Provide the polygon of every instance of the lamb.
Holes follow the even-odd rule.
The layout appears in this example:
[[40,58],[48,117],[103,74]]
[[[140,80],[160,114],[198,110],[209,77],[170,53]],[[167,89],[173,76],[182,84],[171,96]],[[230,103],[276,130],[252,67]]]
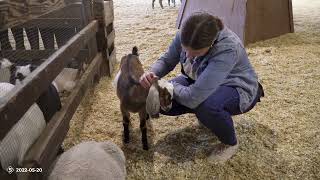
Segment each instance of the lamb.
[[78,73],[78,69],[68,68],[64,68],[55,79],[53,82],[53,83],[57,89],[59,93],[63,92],[64,91],[70,92],[73,90],[76,85],[76,80]]
[[[58,92],[56,88],[53,84],[50,84],[47,90],[42,93],[36,101],[36,102],[38,106],[42,112],[46,123],[50,123],[49,122],[55,114],[57,112],[62,108],[60,97]],[[22,83],[26,76],[30,74],[36,67],[36,66],[29,64],[25,66],[16,66],[7,59],[2,59],[0,62],[1,66],[0,68],[0,72],[4,72],[4,75],[9,73],[11,75],[6,75],[10,77],[11,78],[4,79],[2,80],[7,80],[4,82],[10,82],[15,85],[17,85],[22,84]],[[58,153],[59,154],[63,152],[63,148],[61,147],[60,146]],[[11,69],[6,71],[2,69]]]
[[[44,115],[47,124],[50,120],[51,120],[55,113],[61,109],[61,103],[57,88],[52,84],[51,84],[45,92],[43,92],[37,100],[37,104],[40,108]],[[9,61],[5,63],[7,64],[11,64],[13,67],[10,67],[11,70],[10,81],[12,84],[17,85],[22,84],[24,79],[34,70],[37,66],[29,64],[24,66],[16,66],[12,63],[8,60]]]
[[[12,84],[18,85],[23,83],[23,79],[25,79],[31,72],[37,68],[37,66],[32,64],[29,64],[22,66],[17,65],[13,63],[9,60],[3,57],[0,61],[0,82],[9,82]],[[72,90],[75,86],[78,73],[79,69],[69,68],[64,68],[55,79],[52,83],[55,87],[59,93],[66,91],[71,92]]]
[[[53,85],[56,89],[58,93],[65,91],[71,92],[74,87],[75,87],[76,83],[76,79],[78,72],[78,70],[77,69],[69,68],[64,68],[58,75],[54,80],[52,83]],[[15,74],[16,80],[15,84],[22,84],[23,79],[35,69],[36,67],[30,64],[29,64],[25,66],[18,66],[17,65]]]
[[[7,134],[0,142],[0,157],[1,167],[5,170],[10,166],[16,167],[22,163],[25,154],[30,147],[35,141],[39,136],[45,127],[46,124],[43,113],[38,106],[39,105],[33,104],[23,116],[11,129]],[[7,83],[0,83],[0,98],[3,97],[14,88],[14,85]]]
[[[64,68],[62,71],[55,79],[45,92],[44,91],[38,99],[37,103],[44,114],[46,122],[49,122],[55,113],[61,109],[61,103],[59,93],[66,91],[71,91],[75,87],[76,83],[76,78],[78,73],[78,69],[68,68]],[[8,59],[4,58],[0,61],[0,73],[6,78],[2,78],[2,82],[11,82],[11,84],[18,85],[22,84],[24,79],[33,71],[37,68],[37,66],[30,64],[23,66],[18,66],[8,60]]]
[[126,179],[126,175],[125,158],[124,154],[118,146],[113,143],[109,141],[103,142],[98,142],[90,141],[88,142],[83,142],[73,147],[61,155],[56,161],[53,166],[52,170],[49,174],[48,180],[58,180],[62,179],[75,180],[85,180],[89,179],[94,180],[122,180]]
[[117,95],[120,100],[120,107],[123,119],[123,128],[124,126],[123,141],[125,143],[129,143],[129,132],[130,116],[130,112],[135,113],[139,113],[140,123],[140,127],[142,134],[142,144],[144,150],[148,150],[147,131],[146,122],[151,115],[151,118],[155,118],[159,117],[160,108],[165,111],[170,109],[172,104],[173,92],[173,85],[164,80],[159,80],[153,83],[153,84],[149,90],[143,88],[139,83],[139,78],[144,72],[143,68],[138,56],[138,51],[137,47],[134,47],[131,54],[122,57],[120,65],[120,70],[115,78],[114,83],[116,86]]

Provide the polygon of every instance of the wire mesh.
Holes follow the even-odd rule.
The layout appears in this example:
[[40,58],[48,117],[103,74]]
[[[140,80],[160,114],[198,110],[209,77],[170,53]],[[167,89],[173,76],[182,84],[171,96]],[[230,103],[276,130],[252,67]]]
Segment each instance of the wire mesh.
[[[18,67],[28,67],[31,73],[33,65],[39,66],[43,62],[59,48],[61,48],[69,40],[86,26],[92,18],[92,0],[0,0],[0,82],[9,82],[15,85],[15,81],[18,77],[16,73]],[[65,60],[69,62],[68,67],[75,68],[83,70],[82,65],[83,61],[92,58],[91,56],[97,52],[95,37],[93,37],[85,48],[80,50],[79,54],[70,59]],[[40,96],[36,102],[44,115],[45,123],[52,119],[53,114],[50,114],[51,117],[47,117],[46,114],[58,111],[53,102],[52,91],[44,90],[44,92],[39,92]],[[18,108],[28,108],[33,100],[30,96],[35,97],[35,92],[31,93],[26,87],[19,96],[15,96],[16,100],[23,95],[23,101],[29,101],[18,106],[16,102],[12,103],[15,107],[9,109],[15,109],[21,113],[15,117],[11,116],[14,122],[16,122],[25,111]],[[39,79],[46,81],[49,77],[48,72],[57,73],[57,69],[54,68],[47,70],[53,66],[52,62],[46,69],[41,71],[41,75],[46,76]],[[59,82],[56,77],[55,81],[48,86],[55,89],[59,100],[65,98],[63,94],[59,94]],[[8,154],[15,156],[16,147],[11,148],[4,143],[1,149],[9,149]],[[28,141],[21,138],[19,146],[22,145],[27,150],[34,141],[26,145]],[[32,133],[32,128],[23,125],[23,119],[21,119],[15,124],[25,127],[26,131]],[[3,126],[7,122],[0,121],[1,130],[8,129],[9,133],[6,134],[5,138],[10,136],[9,126]],[[2,176],[7,167],[0,168],[0,179],[9,179]],[[36,81],[32,81],[32,87],[42,86],[42,89],[45,84],[41,84]],[[14,167],[23,165],[19,162],[8,162]],[[73,43],[68,50],[72,47],[75,47],[74,43],[84,39],[82,35],[82,38],[74,39]],[[37,115],[31,118],[39,122],[44,119]],[[92,36],[92,23],[84,32],[88,32]],[[4,115],[17,113],[2,111],[1,120]],[[72,88],[70,82],[68,88]],[[5,159],[1,159],[2,165]],[[33,136],[38,137],[39,133]],[[90,32],[86,31],[91,28]],[[45,101],[42,105],[40,102]],[[36,128],[40,131],[43,129]]]
[[[26,1],[16,0],[0,0],[0,61],[4,58],[6,58],[17,66],[23,66],[29,64],[39,65],[43,62],[59,48],[65,44],[69,40],[85,26],[89,23],[89,20],[92,13],[92,0],[30,0]],[[72,62],[68,65],[78,69],[81,62],[73,62],[77,60],[66,60]],[[10,76],[10,80],[7,82],[14,82],[14,76]]]

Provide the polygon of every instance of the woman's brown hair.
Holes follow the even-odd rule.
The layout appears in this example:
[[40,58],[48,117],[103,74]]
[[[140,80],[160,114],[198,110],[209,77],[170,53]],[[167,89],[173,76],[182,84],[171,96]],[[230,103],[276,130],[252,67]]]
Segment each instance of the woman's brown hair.
[[181,42],[184,46],[191,47],[191,48],[196,50],[211,46],[215,37],[216,37],[218,32],[222,30],[224,26],[222,22],[219,18],[203,12],[198,12],[193,14],[192,14],[184,23],[182,27],[181,34]]

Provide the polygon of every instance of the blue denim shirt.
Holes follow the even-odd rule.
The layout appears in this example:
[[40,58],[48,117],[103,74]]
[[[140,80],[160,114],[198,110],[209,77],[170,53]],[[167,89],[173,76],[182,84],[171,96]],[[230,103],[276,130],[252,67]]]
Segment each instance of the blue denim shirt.
[[[249,61],[247,54],[243,45],[238,36],[226,27],[219,32],[214,45],[204,57],[200,57],[203,62],[197,70],[197,78],[194,83],[189,86],[184,86],[174,82],[174,99],[181,104],[192,109],[196,108],[198,106],[210,96],[220,85],[236,87],[240,97],[240,102],[239,106],[241,111],[243,112],[250,106],[257,94],[258,86],[258,78],[252,66]],[[166,53],[151,66],[151,71],[161,78],[166,75],[175,68],[178,63],[182,63],[186,61],[186,52],[181,48],[180,32],[178,32]]]

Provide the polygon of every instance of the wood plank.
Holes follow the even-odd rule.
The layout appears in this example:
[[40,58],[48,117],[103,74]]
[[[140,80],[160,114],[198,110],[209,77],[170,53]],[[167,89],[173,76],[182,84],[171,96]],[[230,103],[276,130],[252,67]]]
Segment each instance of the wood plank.
[[109,58],[109,55],[107,45],[108,47],[106,29],[105,18],[104,1],[102,0],[94,0],[93,3],[93,8],[94,18],[99,21],[99,26],[98,31],[96,36],[98,52],[100,52],[102,53],[103,61],[101,67],[101,69],[102,75],[106,75],[110,77],[112,75],[108,73],[110,72],[109,68],[109,64],[108,62]]
[[290,32],[293,33],[294,33],[294,28],[293,15],[292,0],[288,0],[289,16],[290,28]]
[[9,173],[1,168],[0,171],[0,179],[3,180],[17,180],[17,177],[15,173],[9,174],[7,174]]
[[104,1],[104,8],[105,18],[105,22],[106,26],[107,26],[112,23],[113,23],[114,19],[114,14],[113,1]]
[[115,41],[115,30],[114,30],[109,34],[108,34],[107,38],[108,48],[108,50]]
[[40,66],[27,77],[22,85],[17,86],[3,98],[1,98],[0,103],[0,121],[1,125],[0,134],[0,140],[4,137],[11,128],[23,115],[36,100],[42,92],[44,92],[50,84],[66,65],[69,62],[67,60],[77,55],[81,48],[83,48],[87,43],[95,34],[97,30],[97,21],[93,21],[81,31],[73,37],[63,46],[59,49],[51,56]]
[[246,32],[245,41],[246,44],[251,43],[258,41],[272,38],[291,32],[291,27],[289,19],[289,5],[288,0],[247,0],[247,14],[246,25],[245,34]]
[[114,30],[113,23],[110,24],[106,26],[106,30],[107,34],[109,34]]
[[[35,167],[42,167],[45,174],[52,162],[55,160],[57,151],[64,139],[69,129],[69,124],[72,117],[89,87],[93,81],[95,75],[99,73],[99,68],[101,64],[102,60],[102,54],[98,53],[83,75],[81,79],[67,100],[66,103],[59,112],[56,113],[34,145],[30,149],[27,153],[24,160],[23,164]],[[32,173],[30,173],[31,177],[32,180]]]
[[[53,54],[56,50],[1,50],[0,53],[1,57],[7,58],[8,59],[12,62],[20,64],[19,63],[19,62],[30,63],[40,64],[46,60],[49,56]],[[84,49],[81,49],[78,54],[77,57],[81,58],[85,56],[86,58],[88,55],[88,50]]]
[[[33,19],[33,18],[40,17],[47,17],[55,18],[53,17],[60,18],[73,18],[78,17],[76,18],[81,18],[81,8],[82,6],[80,2],[76,3],[68,4],[70,5],[63,6],[60,4],[56,4],[60,6],[53,5],[55,6],[51,7],[44,7],[49,5],[41,5],[41,9],[47,8],[48,10],[46,14],[45,11],[41,10],[39,12],[39,8],[35,6],[31,7],[26,7],[26,6],[23,2],[18,5],[22,7],[14,6],[16,7],[14,7],[17,12],[18,10],[20,14],[13,14],[16,16],[8,20],[6,19],[10,18],[10,13],[12,17],[12,12],[9,12],[9,16],[8,13],[3,15],[5,18],[2,27],[5,28],[17,26],[22,23],[26,22]],[[27,9],[29,8],[32,14],[27,14]],[[10,9],[12,5],[11,5],[9,9]]]
[[82,6],[81,2],[77,2],[79,3],[74,3],[66,6],[60,9],[41,15],[39,18],[81,18],[81,14],[82,12],[81,10]]
[[183,17],[185,12],[186,6],[188,0],[182,0],[182,3],[180,7],[178,17],[176,22],[176,26],[179,30],[180,29]]
[[114,48],[110,56],[109,57],[109,68],[110,66],[109,70],[110,72],[108,73],[112,74],[115,69],[116,61],[116,49]]
[[15,27],[22,28],[35,28],[33,27],[42,28],[69,28],[74,27],[79,28],[83,27],[82,24],[82,19],[78,18],[36,18],[21,24]]

